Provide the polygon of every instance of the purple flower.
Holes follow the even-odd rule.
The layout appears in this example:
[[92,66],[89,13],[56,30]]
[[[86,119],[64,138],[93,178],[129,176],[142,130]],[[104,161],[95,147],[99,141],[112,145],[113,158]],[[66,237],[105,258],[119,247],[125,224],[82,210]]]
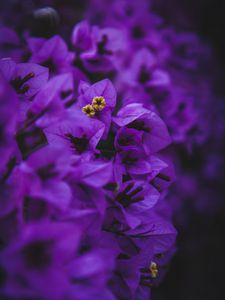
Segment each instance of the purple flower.
[[107,221],[105,225],[110,231],[115,232],[122,230],[122,232],[130,228],[134,228],[138,226],[141,222],[140,215],[145,212],[153,208],[159,199],[160,195],[158,191],[149,184],[139,180],[138,181],[130,180],[122,184],[116,193],[110,194],[108,199],[110,200],[109,207],[107,211],[108,213]]
[[[72,38],[72,42],[75,47],[80,52],[79,57],[85,69],[91,72],[109,72],[114,70],[118,68],[118,62],[120,59],[120,55],[124,50],[126,46],[124,33],[119,30],[115,28],[105,28],[101,29],[97,26],[90,27],[88,23],[84,21],[77,25],[74,29]],[[82,32],[82,38],[80,37]]]
[[[122,253],[118,257],[118,270],[115,277],[112,280],[113,288],[118,298],[123,296],[126,299],[135,299],[143,288],[153,286],[157,281],[159,276],[161,276],[160,261],[157,257],[162,257],[174,244],[176,235],[176,231],[170,223],[158,215],[151,209],[142,212],[139,216],[139,222],[130,222],[126,224],[121,224],[123,221],[123,214],[119,213],[114,207],[108,209],[108,212],[105,224],[106,230],[112,232],[116,237]],[[149,289],[146,292],[146,297],[149,296]],[[113,212],[114,219],[110,219],[111,216]],[[132,221],[127,216],[126,221]]]
[[[171,133],[173,137],[174,141],[175,141],[179,143],[185,140],[187,140],[186,141],[188,145],[188,136],[190,133],[190,139],[192,130],[196,136],[199,131],[199,137],[200,135],[200,126],[198,126],[198,122],[197,121],[199,117],[198,116],[196,111],[193,106],[193,99],[192,99],[185,95],[181,95],[177,104],[176,109],[175,111],[171,113],[168,117],[168,125],[171,129]],[[177,97],[180,94],[178,93]]]
[[171,54],[169,58],[170,62],[178,67],[193,71],[198,69],[203,61],[208,59],[209,55],[210,52],[208,47],[201,44],[198,37],[194,34],[190,32],[176,34],[178,33],[173,32],[173,34],[171,34],[169,42],[170,42],[172,55]]
[[74,89],[73,78],[71,73],[64,73],[51,78],[48,82],[42,89],[35,97],[32,103],[27,112],[27,122],[30,123],[35,122],[36,125],[43,128],[52,124],[66,116],[66,109],[73,105],[76,101],[76,100],[73,94]]
[[8,164],[7,169],[3,174],[0,179],[0,186],[1,190],[0,195],[0,210],[1,210],[0,214],[1,218],[5,217],[6,218],[11,214],[15,213],[19,209],[26,191],[26,185],[27,183],[23,176],[23,174],[20,170],[16,165],[16,161],[14,157]]
[[11,85],[19,96],[26,98],[24,99],[30,98],[36,94],[48,80],[48,71],[46,68],[33,63],[22,63],[16,64],[13,60],[9,58],[5,58],[0,61],[0,71],[2,74]]
[[153,112],[143,107],[143,105],[138,103],[133,103],[127,105],[120,110],[117,114],[118,115],[112,119],[119,127],[125,126],[134,129],[143,133],[143,144],[145,149],[147,153],[154,153],[166,147],[171,141],[168,131],[164,122]]
[[[73,1],[55,2],[54,8],[60,12],[62,22],[58,28],[61,35],[52,36],[57,13],[50,8],[38,9],[44,2],[40,0],[29,7],[17,1],[14,28],[19,28],[15,31],[2,27],[0,43],[3,47],[0,54],[9,57],[0,60],[0,136],[1,140],[0,151],[1,156],[0,171],[0,226],[5,229],[0,232],[0,299],[27,299],[82,300],[97,299],[112,300],[121,299],[128,300],[149,299],[152,286],[157,286],[164,275],[164,270],[174,251],[176,232],[171,222],[175,206],[169,200],[168,188],[175,178],[172,160],[173,154],[167,146],[172,142],[166,126],[171,130],[174,141],[191,145],[197,134],[190,132],[196,124],[197,116],[204,116],[197,112],[198,94],[202,106],[205,97],[194,89],[190,74],[182,74],[191,59],[187,53],[174,55],[178,46],[192,40],[176,34],[175,30],[166,28],[161,17],[152,12],[151,1],[102,1],[96,0],[74,7]],[[50,26],[43,32],[44,26],[37,26],[43,18]],[[31,24],[25,15],[33,9]],[[176,158],[181,156],[179,151],[175,148]],[[49,31],[51,38],[41,38],[32,35],[49,37]],[[14,3],[8,9],[14,11]],[[200,72],[195,71],[196,79]],[[195,55],[193,62],[198,61]]]
[[136,130],[136,129],[124,127],[121,127],[117,132],[115,139],[115,146],[116,150],[121,151],[126,151],[130,150],[134,148],[140,147],[141,149],[141,145],[143,140],[143,132],[139,131]]
[[129,150],[118,153],[115,160],[115,174],[116,178],[118,178],[119,182],[120,182],[123,175],[128,175],[132,176],[141,175],[145,175],[150,174],[152,170],[150,162],[147,156],[144,152],[137,148],[134,148]]
[[58,145],[64,148],[66,152],[75,155],[81,155],[89,157],[96,151],[96,147],[104,132],[105,126],[101,121],[94,119],[88,117],[78,110],[74,110],[69,117],[65,119],[60,122],[47,127],[44,131],[48,140],[49,144],[57,146]]
[[142,212],[151,208],[155,205],[160,196],[158,192],[154,189],[147,183],[140,181],[136,180],[138,181],[132,181],[124,182],[121,186],[116,195],[115,200],[117,202],[125,208],[127,208],[128,212],[129,213],[137,216]]
[[[89,227],[85,230],[85,234],[82,238],[79,249],[73,262],[69,265],[68,272],[71,276],[74,282],[71,298],[75,294],[78,299],[83,299],[87,300],[91,298],[96,299],[99,297],[103,297],[108,300],[115,300],[114,294],[110,290],[108,284],[115,266],[115,261],[118,254],[118,248],[114,237],[109,234],[100,231],[96,228],[97,218],[94,222],[90,222]],[[107,265],[105,262],[107,259]],[[86,292],[84,294],[84,288]]]
[[73,30],[71,39],[72,43],[75,48],[76,51],[80,52],[84,52],[90,50],[94,45],[94,41],[90,24],[86,21],[82,21],[75,26]]
[[71,64],[74,58],[74,54],[69,51],[65,42],[61,37],[56,35],[49,39],[35,38],[29,38],[27,42],[30,50],[32,53],[30,60],[30,62],[37,63],[42,65],[48,68],[51,74],[55,74],[65,72]]
[[[113,85],[109,79],[105,79],[103,80],[98,82],[88,87],[86,87],[79,100],[80,104],[80,105],[91,104],[92,104],[96,111],[100,111],[104,108],[110,108],[112,111],[116,104],[116,93],[115,89]],[[105,107],[101,107],[101,102],[98,108],[98,103],[92,103],[92,102],[96,96],[97,98],[97,96],[101,97],[101,96],[105,98],[105,104],[103,100],[102,106],[103,105]]]
[[12,29],[8,27],[2,27],[4,26],[0,27],[0,43],[1,47],[0,54],[0,58],[9,57],[9,56],[14,60],[17,62],[20,62],[21,58],[22,58],[23,52],[21,48],[20,41],[18,36],[16,32]]
[[76,165],[76,169],[74,171],[73,169],[73,174],[71,174],[71,178],[72,178],[78,182],[80,181],[81,182],[90,186],[97,188],[102,187],[108,183],[112,175],[112,162],[107,162],[95,160],[96,161],[91,161],[81,162],[81,160],[79,165]]
[[[16,95],[3,76],[0,73],[0,142],[1,140],[0,147],[0,153],[1,157],[0,168],[0,176],[2,176],[2,172],[6,172],[2,177],[6,176],[7,172],[6,168],[10,169],[10,161],[14,154],[15,143],[14,138],[14,134],[16,129],[18,117],[18,112],[17,114],[18,106],[18,100]],[[14,108],[16,112],[12,113],[12,108]],[[8,167],[6,167],[7,165],[8,163]]]
[[62,179],[66,176],[70,169],[70,161],[67,160],[67,155],[62,153],[62,149],[58,148],[51,148],[50,146],[46,146],[35,152],[30,155],[26,161],[26,162],[21,164],[20,168],[27,180],[28,188],[27,186],[26,196],[39,199],[44,199],[48,202],[52,204],[63,211],[69,208],[72,195],[69,185]]
[[21,234],[1,255],[1,260],[3,262],[4,273],[6,271],[7,279],[1,290],[4,294],[15,299],[18,297],[37,297],[45,299],[61,299],[69,290],[70,284],[68,275],[64,271],[65,266],[71,259],[78,246],[80,235],[79,229],[73,225],[69,224],[59,224],[48,222],[43,222],[38,224],[26,225]]
[[105,192],[101,188],[109,183],[112,176],[112,162],[96,161],[84,161],[80,160],[73,164],[74,168],[71,171],[66,178],[72,189],[73,199],[71,205],[72,208],[77,210],[82,209],[90,209],[95,210],[95,212],[103,216],[107,205]]
[[138,87],[139,85],[143,86],[146,90],[156,88],[168,87],[170,83],[170,79],[167,73],[163,70],[158,67],[156,58],[148,49],[144,48],[136,52],[132,62],[131,67],[124,72],[121,76],[121,78],[125,83],[132,87]]
[[78,106],[86,116],[94,119],[98,119],[102,121],[105,125],[104,138],[106,138],[111,124],[111,115],[114,108],[116,104],[116,91],[113,85],[109,79],[105,79],[90,86],[86,85],[84,89],[84,83],[82,83],[82,89],[80,86],[80,92],[83,88],[82,94],[79,97],[78,102]]

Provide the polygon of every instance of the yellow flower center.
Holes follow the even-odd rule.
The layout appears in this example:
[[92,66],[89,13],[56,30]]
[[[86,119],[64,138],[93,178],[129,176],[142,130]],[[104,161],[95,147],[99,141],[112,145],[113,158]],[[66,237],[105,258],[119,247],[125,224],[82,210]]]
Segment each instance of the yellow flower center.
[[93,106],[89,104],[87,105],[82,108],[82,112],[86,114],[87,116],[92,117],[94,116],[96,112],[95,113],[95,109],[92,107]]
[[159,270],[158,272],[158,267],[156,263],[152,261],[149,267],[150,273],[152,278],[156,278],[158,276]]
[[92,106],[96,111],[100,111],[105,108],[106,104],[105,98],[102,96],[97,96],[93,98],[92,102]]

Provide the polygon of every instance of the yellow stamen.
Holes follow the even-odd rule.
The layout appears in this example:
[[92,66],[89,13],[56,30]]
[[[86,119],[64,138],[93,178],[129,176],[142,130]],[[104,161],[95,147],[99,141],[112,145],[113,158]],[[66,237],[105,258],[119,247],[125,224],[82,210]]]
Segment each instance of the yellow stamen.
[[87,116],[92,117],[95,115],[95,110],[92,106],[92,105],[89,104],[87,105],[82,108],[82,112],[86,114]]
[[93,108],[97,111],[100,111],[105,108],[106,104],[105,98],[102,96],[97,96],[93,98],[92,103]]
[[159,270],[158,272],[158,267],[156,263],[152,261],[149,267],[149,268],[151,275],[152,278],[156,278],[158,276]]

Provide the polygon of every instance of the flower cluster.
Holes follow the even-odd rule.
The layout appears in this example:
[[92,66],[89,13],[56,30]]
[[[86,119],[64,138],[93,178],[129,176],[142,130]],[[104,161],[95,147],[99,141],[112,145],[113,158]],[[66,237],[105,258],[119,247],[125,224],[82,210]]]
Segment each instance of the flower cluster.
[[72,73],[68,72],[49,77],[49,69],[36,63],[16,63],[10,58],[1,59],[1,135],[4,140],[1,164],[1,224],[6,230],[1,232],[2,258],[1,269],[4,273],[2,285],[3,296],[18,297],[33,297],[38,295],[42,299],[75,299],[98,299],[101,294],[102,299],[112,299],[123,296],[130,300],[140,293],[143,286],[151,287],[160,272],[160,259],[173,245],[176,233],[169,221],[161,216],[165,208],[157,210],[165,186],[159,182],[172,182],[172,177],[168,169],[168,163],[158,156],[158,152],[170,143],[170,137],[164,123],[156,114],[137,102],[125,105],[117,111],[115,109],[117,97],[115,88],[108,78],[92,84],[81,81],[76,90]]
[[[172,141],[189,151],[206,140],[209,132],[205,118],[211,94],[211,82],[204,73],[210,50],[202,45],[194,34],[177,32],[173,27],[166,26],[164,20],[153,12],[148,0],[114,1],[100,0],[84,1],[78,5],[72,1],[38,1],[29,8],[16,0],[17,16],[13,21],[19,28],[18,32],[13,30],[8,17],[14,11],[4,6],[4,25],[0,30],[0,137],[1,141],[0,188],[0,298],[18,300],[81,300],[100,299],[149,300],[152,288],[159,283],[175,250],[176,231],[171,221],[174,208],[168,200],[167,189],[175,178],[169,145]],[[59,17],[56,10],[49,7],[40,9],[43,3],[56,7],[64,23],[58,28]],[[35,9],[29,22],[22,22],[30,8]],[[179,148],[174,152],[180,157]]]

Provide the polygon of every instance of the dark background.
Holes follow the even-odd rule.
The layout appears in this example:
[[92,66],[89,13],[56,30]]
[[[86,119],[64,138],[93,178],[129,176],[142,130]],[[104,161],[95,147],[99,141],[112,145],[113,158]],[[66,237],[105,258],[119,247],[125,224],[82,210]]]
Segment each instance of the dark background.
[[180,28],[186,29],[190,29],[200,34],[205,40],[207,42],[213,46],[221,62],[225,64],[225,1],[223,0],[166,0],[168,1],[160,0],[154,0],[154,7],[166,16],[167,20],[171,23],[176,25]]
[[[177,253],[172,261],[168,272],[160,287],[153,290],[153,300],[225,300],[225,191],[224,187],[225,183],[225,174],[224,172],[208,187],[201,186],[210,190],[211,197],[211,201],[216,204],[214,209],[207,211],[197,211],[195,206],[192,201],[183,203],[182,209],[185,219],[183,223],[179,222],[180,215],[175,215],[175,223],[179,232],[178,236]],[[215,91],[221,98],[221,107],[225,108],[225,78],[224,74],[225,64],[225,0],[156,0],[156,6],[167,18],[168,22],[176,25],[185,29],[190,29],[200,34],[204,41],[210,45],[214,50],[215,56],[218,61],[219,74]],[[224,143],[225,137],[221,135],[221,144],[220,155],[224,156],[225,150]],[[222,126],[225,126],[225,114],[223,121]]]

